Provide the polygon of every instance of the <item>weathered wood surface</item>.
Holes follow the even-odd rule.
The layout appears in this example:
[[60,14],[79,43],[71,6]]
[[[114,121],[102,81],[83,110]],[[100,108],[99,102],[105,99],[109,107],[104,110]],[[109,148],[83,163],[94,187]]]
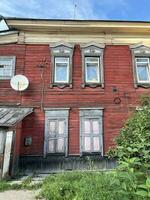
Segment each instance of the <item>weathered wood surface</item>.
[[4,153],[3,168],[2,174],[2,178],[9,176],[10,159],[12,146],[13,135],[13,131],[8,131],[6,134],[6,140]]
[[0,154],[0,180],[2,176],[3,161],[3,154]]
[[0,107],[0,126],[6,126],[4,127],[8,126],[8,127],[13,125],[21,121],[24,117],[33,112],[33,109],[31,108],[21,108],[9,107],[3,106],[5,107]]
[[[68,147],[68,151],[69,155],[80,155],[80,150],[79,123],[80,125],[79,114],[80,108],[95,107],[104,107],[103,127],[104,132],[103,136],[104,146],[104,155],[108,148],[114,145],[113,139],[119,132],[125,121],[138,103],[138,97],[144,93],[148,93],[150,89],[142,88],[134,88],[132,60],[131,50],[129,46],[121,45],[120,46],[114,45],[106,45],[104,52],[104,79],[105,87],[89,88],[90,87],[81,88],[82,80],[82,58],[80,45],[75,45],[73,56],[73,87],[61,89],[56,87],[50,89],[50,81],[52,76],[51,59],[51,54],[49,45],[42,45],[0,45],[0,55],[16,55],[16,74],[21,73],[28,77],[30,84],[29,88],[21,95],[11,89],[9,81],[1,81],[0,88],[0,104],[10,104],[17,105],[18,102],[21,102],[21,106],[30,107],[36,107],[34,113],[24,119],[22,125],[20,152],[21,155],[43,155],[44,149],[44,133],[45,113],[40,109],[41,95],[41,70],[37,66],[46,59],[44,70],[44,108],[70,108],[69,114]],[[27,147],[24,146],[24,137],[32,136],[32,145]],[[115,104],[114,99],[118,96],[121,100],[121,104]],[[116,92],[113,92],[113,88],[116,88]]]

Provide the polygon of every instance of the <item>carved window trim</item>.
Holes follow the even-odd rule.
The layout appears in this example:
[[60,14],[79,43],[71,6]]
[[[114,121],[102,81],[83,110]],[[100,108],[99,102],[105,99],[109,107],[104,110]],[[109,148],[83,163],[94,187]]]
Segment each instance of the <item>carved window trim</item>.
[[[61,88],[68,87],[72,88],[72,60],[74,45],[67,43],[61,42],[57,42],[59,43],[52,43],[50,44],[51,54],[51,78],[50,87],[52,88],[56,86],[57,87]],[[57,58],[58,57],[65,57],[69,58],[69,77],[68,82],[65,83],[61,82],[55,82],[55,77],[54,79],[55,73],[55,58]]]
[[[98,44],[94,42],[92,42],[85,45],[83,45],[81,46],[82,52],[82,83],[81,85],[83,88],[87,86],[94,88],[99,86],[100,87],[104,88],[104,75],[103,58],[105,45],[103,44]],[[85,65],[85,61],[86,57],[98,57],[100,62],[99,65],[99,82],[94,82],[96,83],[92,82],[94,83],[86,82],[85,78],[86,80],[85,73],[86,73],[85,68],[86,68]]]
[[[138,44],[140,45],[132,45],[130,46],[132,53],[132,60],[133,72],[134,84],[135,88],[142,87],[146,88],[150,88],[150,82],[144,82],[146,81],[141,82],[140,80],[140,82],[138,81],[137,66],[136,59],[139,58],[149,58],[150,60],[150,47],[146,46],[142,44]],[[150,77],[150,74],[149,75]]]

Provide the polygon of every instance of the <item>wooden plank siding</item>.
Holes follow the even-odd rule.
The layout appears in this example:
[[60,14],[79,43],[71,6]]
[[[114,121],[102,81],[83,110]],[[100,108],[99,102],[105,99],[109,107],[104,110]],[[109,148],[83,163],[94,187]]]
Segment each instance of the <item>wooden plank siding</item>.
[[[41,104],[41,88],[42,90],[41,69],[37,66],[46,59],[47,61],[44,68],[44,96],[43,107],[52,107],[50,108],[65,107],[70,108],[69,115],[69,136],[68,141],[69,155],[79,155],[80,144],[79,123],[80,116],[79,115],[79,108],[84,107],[104,107],[104,151],[105,154],[109,147],[114,145],[113,139],[118,133],[123,124],[130,114],[132,109],[138,104],[138,96],[144,93],[150,92],[150,89],[140,88],[135,88],[133,79],[131,51],[128,45],[107,45],[104,50],[104,88],[99,87],[93,88],[87,87],[83,88],[81,87],[82,79],[82,66],[81,49],[79,44],[75,44],[73,55],[73,88],[66,87],[62,89],[56,87],[50,88],[51,70],[51,53],[48,44],[13,44],[9,45],[0,45],[0,55],[10,55],[16,56],[16,74],[23,74],[28,77],[30,84],[28,89],[20,94],[12,90],[8,80],[6,81],[0,80],[0,105],[9,104],[17,105],[19,102],[21,106],[34,107],[34,113],[24,119],[22,123],[22,131],[20,149],[20,153],[22,156],[27,155],[43,155],[44,147],[44,137],[45,115],[44,111],[40,108]],[[32,145],[25,147],[24,144],[24,138],[31,135],[32,139]],[[121,100],[121,104],[115,104],[114,99],[118,96]],[[113,91],[114,86],[118,90],[114,93]]]

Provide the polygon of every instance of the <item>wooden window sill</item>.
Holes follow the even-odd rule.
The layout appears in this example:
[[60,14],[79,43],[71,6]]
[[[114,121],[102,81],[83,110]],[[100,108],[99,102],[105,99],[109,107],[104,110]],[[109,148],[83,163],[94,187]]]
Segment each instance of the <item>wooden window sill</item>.
[[88,87],[94,88],[99,87],[104,88],[104,84],[102,83],[85,83],[81,84],[82,89],[83,88]]
[[148,88],[150,88],[150,83],[137,83],[137,85],[136,83],[137,87]]
[[50,84],[50,88],[57,87],[61,89],[65,88],[66,87],[72,88],[72,83],[52,83],[54,84]]

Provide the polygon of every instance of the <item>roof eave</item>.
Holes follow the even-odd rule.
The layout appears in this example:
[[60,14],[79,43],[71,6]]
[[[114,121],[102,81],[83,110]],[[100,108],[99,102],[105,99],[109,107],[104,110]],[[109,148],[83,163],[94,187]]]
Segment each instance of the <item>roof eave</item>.
[[102,21],[90,20],[61,20],[33,19],[28,19],[6,18],[7,23],[10,28],[22,31],[42,32],[46,32],[57,33],[55,32],[64,33],[93,33],[120,33],[129,34],[133,33],[146,34],[150,34],[150,22],[141,22],[121,21],[107,21],[101,20]]

